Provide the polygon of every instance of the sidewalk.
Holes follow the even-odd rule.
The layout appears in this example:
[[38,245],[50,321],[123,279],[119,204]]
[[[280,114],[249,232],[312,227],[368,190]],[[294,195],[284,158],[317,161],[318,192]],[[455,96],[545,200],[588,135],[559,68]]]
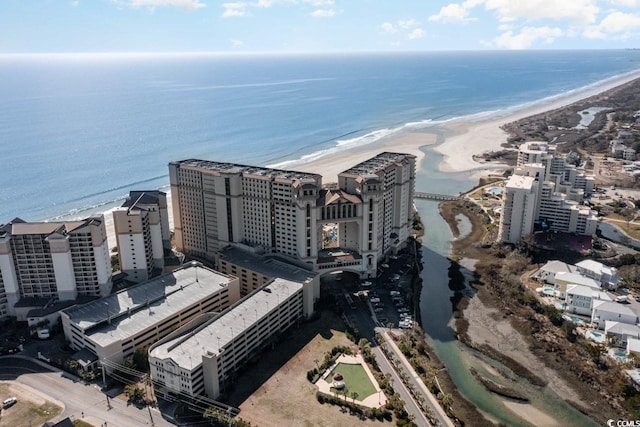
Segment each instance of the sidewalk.
[[429,401],[430,405],[434,411],[436,416],[440,421],[441,424],[450,427],[455,427],[453,423],[446,414],[436,397],[429,391],[404,355],[397,346],[393,340],[389,335],[388,331],[383,330],[382,335],[392,351],[401,363],[403,367],[409,374]]

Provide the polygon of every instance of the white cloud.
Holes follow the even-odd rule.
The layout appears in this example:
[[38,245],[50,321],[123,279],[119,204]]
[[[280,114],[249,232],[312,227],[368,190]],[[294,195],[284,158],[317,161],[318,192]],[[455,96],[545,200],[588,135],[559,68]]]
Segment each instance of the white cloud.
[[586,29],[583,34],[585,37],[593,39],[603,39],[610,38],[610,36],[619,37],[626,37],[625,33],[632,31],[640,30],[640,14],[635,14],[625,13],[617,11],[613,11],[608,15],[597,25],[591,26]]
[[420,22],[414,19],[411,19],[407,20],[401,20],[397,21],[398,26],[404,29],[408,30],[415,27],[420,25]]
[[225,10],[221,16],[225,18],[234,17],[239,17],[246,16],[249,14],[247,10],[247,4],[244,2],[235,2],[231,3],[224,3],[221,5]]
[[578,24],[587,24],[595,22],[599,11],[597,4],[597,0],[566,0],[562,1],[554,0],[523,0],[519,1],[507,0],[484,0],[484,5],[487,10],[494,10],[502,22],[507,22],[519,19],[534,20],[541,19],[568,20]]
[[459,4],[452,3],[448,5],[441,8],[438,14],[430,16],[428,19],[431,22],[442,22],[446,23],[463,22],[467,20],[468,13],[469,11]]
[[252,6],[260,8],[267,8],[278,5],[296,4],[299,1],[295,0],[258,0],[257,2],[251,3],[251,7]]
[[540,42],[543,44],[551,44],[556,38],[565,34],[561,29],[544,26],[545,27],[523,27],[518,34],[510,30],[493,39],[493,45],[497,47],[511,49],[526,49],[530,47],[535,43]]
[[610,3],[614,5],[619,6],[633,8],[640,6],[640,0],[610,0]]
[[157,7],[175,7],[181,9],[190,11],[205,7],[207,5],[197,0],[130,0],[130,6],[136,8],[142,7],[146,7],[153,10]]
[[304,0],[304,2],[310,4],[315,7],[320,7],[331,6],[335,4],[334,0]]
[[380,27],[384,32],[389,33],[393,33],[397,32],[397,30],[392,23],[386,22],[382,24],[381,25]]
[[70,2],[70,5],[74,7],[77,7],[79,5],[79,1],[78,0],[74,0]]
[[453,23],[462,22],[466,22],[474,19],[469,18],[469,11],[473,8],[484,3],[485,0],[468,0],[460,4],[451,3],[441,8],[438,14],[431,16],[427,19],[431,22]]
[[241,40],[231,39],[233,40],[230,40],[232,47],[232,48],[236,49],[241,48],[245,45],[244,44]]
[[405,38],[411,40],[422,38],[426,35],[425,31],[421,28],[417,28],[422,24],[416,20],[411,18],[406,20],[398,20],[396,23],[386,22],[380,25],[380,28],[383,32],[388,34],[399,33],[398,37]]
[[310,15],[314,17],[318,17],[322,18],[331,17],[335,15],[337,13],[332,9],[318,9],[314,11],[310,14]]
[[407,35],[408,39],[413,40],[422,38],[426,35],[425,31],[419,28],[416,28]]

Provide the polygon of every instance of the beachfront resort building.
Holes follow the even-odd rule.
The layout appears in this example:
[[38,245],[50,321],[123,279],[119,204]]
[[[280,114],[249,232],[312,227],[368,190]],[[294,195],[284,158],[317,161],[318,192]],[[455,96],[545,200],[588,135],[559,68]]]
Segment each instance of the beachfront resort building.
[[[412,213],[415,173],[415,157],[411,155],[384,152],[339,174],[337,184],[323,188],[321,175],[316,174],[200,160],[186,160],[170,163],[169,167],[176,245],[178,250],[192,257],[214,261],[218,251],[231,244],[241,244],[265,253],[275,253],[305,263],[313,270],[323,273],[340,270],[349,270],[363,277],[374,277],[380,260],[401,248],[406,242],[412,227]],[[324,231],[328,228],[337,231],[335,239],[326,239]]]
[[111,269],[106,230],[103,215],[97,215],[82,220],[58,222],[27,222],[17,218],[0,227],[0,307],[0,316],[14,316],[24,321],[29,310],[43,307],[59,301],[73,300],[82,296],[96,297],[108,295],[111,291],[112,283]]
[[596,213],[582,204],[585,196],[593,192],[594,179],[557,154],[555,146],[542,142],[528,142],[521,146],[518,153],[517,166],[513,175],[506,181],[498,238],[501,242],[516,243],[524,236],[537,230],[565,232],[586,235],[594,234],[597,226]]
[[305,294],[313,292],[311,283],[301,283],[280,278],[276,278],[259,288],[237,304],[215,317],[203,317],[204,322],[185,327],[152,346],[149,351],[149,361],[151,369],[151,376],[156,386],[156,394],[168,393],[181,394],[189,396],[204,396],[216,400],[232,381],[238,369],[257,357],[262,349],[275,343],[284,332],[300,320],[312,314],[312,307],[307,307]]
[[297,265],[290,260],[277,254],[263,254],[257,253],[248,248],[233,244],[216,253],[216,266],[220,272],[238,277],[240,281],[240,294],[245,296],[262,287],[267,283],[276,278],[281,278],[299,283],[306,286],[310,285],[311,292],[305,293],[305,312],[313,312],[313,303],[320,298],[320,275],[314,271],[310,271],[308,265],[301,263]]
[[79,350],[87,349],[98,361],[107,361],[120,364],[132,355],[136,349],[148,347],[187,323],[193,321],[205,313],[217,313],[222,312],[240,299],[238,279],[209,269],[197,262],[192,261],[169,274],[163,275],[125,289],[106,297],[84,304],[71,307],[61,312],[62,323],[65,337],[72,349]]
[[114,225],[118,250],[118,259],[121,271],[127,274],[127,280],[139,283],[161,273],[164,266],[164,254],[171,249],[166,194],[160,191],[131,191],[125,202],[118,208],[113,211]]

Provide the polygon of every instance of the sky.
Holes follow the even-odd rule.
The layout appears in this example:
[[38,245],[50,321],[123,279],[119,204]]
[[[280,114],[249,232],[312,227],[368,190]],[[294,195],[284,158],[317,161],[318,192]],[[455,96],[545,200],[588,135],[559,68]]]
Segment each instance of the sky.
[[469,0],[457,2],[425,0],[79,0],[1,0],[0,5],[0,53],[149,52],[326,52],[545,49],[587,49],[640,48],[640,0]]

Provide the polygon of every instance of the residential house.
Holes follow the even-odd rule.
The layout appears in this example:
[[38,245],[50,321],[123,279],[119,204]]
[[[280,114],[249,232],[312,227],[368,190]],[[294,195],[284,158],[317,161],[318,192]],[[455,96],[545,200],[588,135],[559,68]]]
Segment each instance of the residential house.
[[615,289],[619,286],[620,279],[616,268],[607,266],[599,262],[591,260],[585,260],[575,264],[579,274],[591,278],[600,282],[602,286],[611,289]]
[[605,323],[605,332],[609,343],[618,347],[627,347],[629,338],[640,339],[640,327],[637,325],[633,325],[625,323],[607,320]]
[[555,285],[555,278],[556,274],[563,272],[564,273],[577,273],[577,268],[573,265],[562,262],[562,261],[553,260],[548,262],[538,270],[534,273],[534,277],[541,282]]
[[579,285],[584,286],[590,288],[595,291],[600,291],[600,283],[593,279],[581,275],[576,273],[559,272],[555,276],[555,288],[557,296],[562,299],[565,299],[568,286],[573,285]]
[[597,324],[599,329],[604,329],[606,320],[635,325],[638,323],[638,314],[628,305],[613,302],[603,301],[593,301],[593,309],[591,318],[592,322]]
[[591,316],[594,301],[608,301],[610,302],[614,300],[613,296],[604,292],[592,288],[587,286],[579,285],[568,285],[567,288],[565,301],[567,313],[568,312],[582,315]]

